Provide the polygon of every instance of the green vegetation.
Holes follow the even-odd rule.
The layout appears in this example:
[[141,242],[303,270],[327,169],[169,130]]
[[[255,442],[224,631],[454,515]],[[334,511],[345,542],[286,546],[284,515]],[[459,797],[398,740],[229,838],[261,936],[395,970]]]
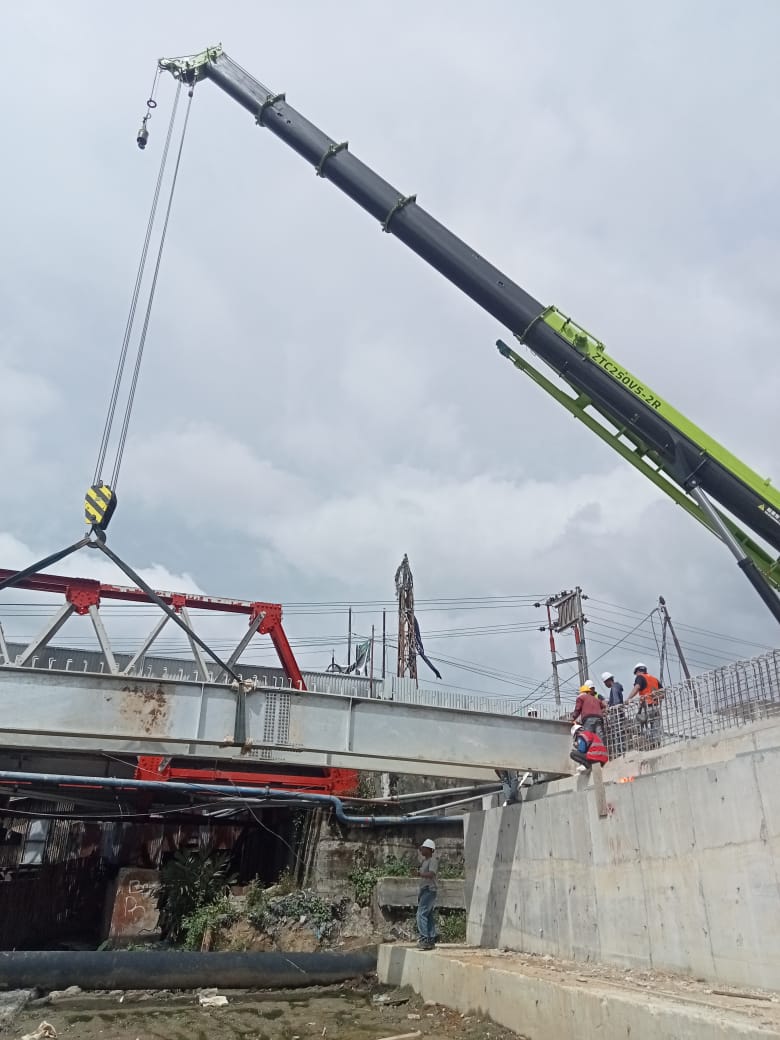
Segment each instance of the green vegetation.
[[[361,906],[369,905],[378,879],[382,877],[417,877],[419,866],[408,857],[390,856],[380,865],[368,866],[362,861],[349,873],[348,879],[353,888],[355,901]],[[462,878],[464,874],[464,862],[461,857],[451,862],[441,862],[439,870],[439,878],[444,879]]]
[[264,908],[250,916],[251,923],[257,927],[270,928],[286,919],[302,918],[316,925],[317,932],[321,935],[327,933],[335,918],[334,907],[310,890],[296,890],[287,894],[269,899]]
[[221,900],[226,900],[228,887],[235,879],[229,872],[229,858],[225,853],[211,854],[177,851],[174,856],[161,870],[160,923],[163,935],[174,943],[179,943],[196,930],[192,920],[197,911],[203,911],[214,906]]
[[364,907],[370,904],[373,892],[378,878],[382,876],[382,868],[374,867],[356,867],[347,877],[353,888],[355,901],[359,906]]
[[444,943],[464,943],[466,939],[466,910],[454,909],[436,911],[439,942]]
[[440,864],[439,873],[439,878],[443,880],[448,879],[462,879],[465,875],[465,860],[461,857],[451,861],[445,861]]
[[227,896],[224,896],[212,903],[198,908],[182,920],[183,944],[186,949],[193,950],[200,950],[207,932],[214,932],[221,928],[229,927],[238,920],[238,914],[234,905]]

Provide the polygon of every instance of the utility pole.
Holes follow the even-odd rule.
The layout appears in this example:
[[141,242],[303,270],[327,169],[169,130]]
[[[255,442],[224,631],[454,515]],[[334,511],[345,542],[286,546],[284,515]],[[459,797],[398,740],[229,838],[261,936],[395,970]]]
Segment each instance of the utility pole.
[[352,609],[350,606],[348,613],[348,637],[347,660],[347,669],[351,664],[352,635]]
[[561,704],[560,685],[557,652],[555,642],[550,603],[549,599],[546,603],[548,622],[547,629],[549,633],[549,638],[551,654],[553,673],[554,699],[556,707],[560,708]]
[[386,616],[387,612],[383,608],[382,617],[382,664],[381,677],[383,681],[386,676],[386,651],[387,647],[386,630]]
[[395,574],[396,595],[398,602],[398,647],[397,676],[417,679],[417,666],[415,646],[413,578],[407,555],[405,554]]
[[372,624],[371,633],[370,656],[370,682],[369,684],[370,696],[373,697],[374,689],[374,652],[375,630],[375,626]]
[[[577,662],[580,685],[588,678],[588,662],[584,626],[588,622],[583,612],[582,600],[587,599],[578,585],[574,590],[565,590],[547,599],[543,605],[547,608],[548,624],[540,627],[540,631],[548,631],[552,661],[554,694],[556,707],[561,705],[560,693],[559,664]],[[555,632],[562,633],[569,630],[573,631],[575,643],[575,653],[573,657],[562,658],[558,656],[554,636]],[[536,603],[535,607],[541,607],[542,603]],[[554,609],[556,616],[551,615]]]
[[691,680],[691,675],[682,648],[680,644],[670,616],[663,596],[659,596],[659,605],[658,609],[662,619],[664,629],[668,629],[671,634],[681,667],[686,680]]
[[[398,603],[398,644],[397,673],[399,677],[417,678],[416,644],[414,622],[414,601],[413,578],[407,555],[405,553],[395,575],[396,596]],[[380,774],[381,797],[390,798],[397,796],[399,775],[390,772]],[[383,634],[384,632],[384,613],[383,615]]]

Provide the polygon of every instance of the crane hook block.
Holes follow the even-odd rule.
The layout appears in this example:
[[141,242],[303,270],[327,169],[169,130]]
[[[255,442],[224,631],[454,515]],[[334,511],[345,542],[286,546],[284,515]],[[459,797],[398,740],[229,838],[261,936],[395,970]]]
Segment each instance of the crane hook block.
[[85,522],[93,528],[101,531],[105,531],[116,507],[117,499],[113,490],[107,484],[97,483],[88,488],[86,493],[84,503]]

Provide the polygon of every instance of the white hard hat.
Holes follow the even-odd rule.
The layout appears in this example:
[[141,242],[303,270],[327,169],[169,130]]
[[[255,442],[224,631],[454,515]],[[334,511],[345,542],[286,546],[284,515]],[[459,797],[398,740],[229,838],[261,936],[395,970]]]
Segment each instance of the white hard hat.
[[432,839],[428,838],[422,842],[421,847],[430,849],[434,852],[436,847],[435,843]]
[[603,672],[601,676],[602,681],[605,682],[609,679],[614,679],[614,677],[613,673],[609,672]]
[[574,735],[581,729],[583,728],[581,724],[577,723],[576,723],[572,725],[571,730],[571,734]]
[[596,689],[595,684],[592,680],[588,679],[586,679],[583,685],[588,688],[591,689],[595,690]]
[[639,670],[647,671],[647,667],[644,663],[638,662],[634,667],[633,671],[635,672]]

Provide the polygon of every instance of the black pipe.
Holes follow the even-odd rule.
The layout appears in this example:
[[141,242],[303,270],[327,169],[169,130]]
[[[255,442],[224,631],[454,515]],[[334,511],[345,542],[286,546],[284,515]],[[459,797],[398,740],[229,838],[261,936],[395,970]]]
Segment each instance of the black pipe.
[[[202,796],[208,799],[218,795],[228,799],[237,799],[254,804],[264,801],[299,803],[302,808],[320,806],[332,808],[336,819],[346,826],[382,827],[387,826],[418,826],[421,818],[407,815],[393,816],[350,815],[345,812],[342,801],[337,796],[243,785],[221,784],[204,784],[179,781],[155,781],[105,777],[99,777],[0,770],[0,783],[26,785],[37,787],[67,788],[70,793],[79,787],[115,789],[122,791],[139,791],[150,792],[165,796],[173,792]],[[443,816],[426,816],[427,824],[442,824],[462,827],[464,820],[462,816]]]
[[384,230],[395,236],[528,345],[547,365],[609,414],[617,427],[635,431],[638,437],[663,458],[666,471],[685,489],[694,474],[702,487],[726,508],[776,548],[780,550],[780,525],[770,504],[729,469],[657,413],[654,408],[584,355],[540,319],[547,308],[416,204],[415,196],[406,197],[350,152],[346,145],[339,145],[287,103],[283,95],[275,95],[223,52],[206,62],[202,73],[252,114],[260,126],[264,126],[315,167],[318,174],[328,180],[381,223]]
[[376,946],[364,950],[334,953],[225,952],[207,953],[174,950],[122,951],[0,951],[0,979],[7,987],[37,987],[47,990],[62,989],[75,984],[85,990],[106,989],[192,989],[215,986],[221,989],[242,989],[289,988],[337,983],[375,972],[377,960]]

